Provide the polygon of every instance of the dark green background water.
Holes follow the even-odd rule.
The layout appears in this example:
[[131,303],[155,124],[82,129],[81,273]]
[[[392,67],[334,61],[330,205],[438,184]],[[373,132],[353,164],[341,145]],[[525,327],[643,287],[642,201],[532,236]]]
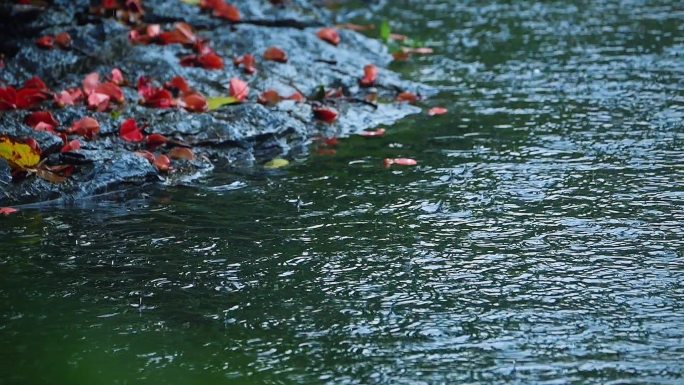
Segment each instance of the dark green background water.
[[[438,53],[394,66],[407,77],[442,87],[443,92],[428,104],[448,106],[450,115],[434,118],[418,116],[391,127],[385,139],[343,139],[335,156],[313,156],[279,172],[244,174],[217,173],[204,187],[177,188],[125,203],[96,200],[73,207],[28,210],[0,221],[0,384],[479,384],[684,384],[684,8],[679,1],[490,1],[402,0],[357,9],[350,20],[375,23],[390,18],[394,30],[424,41]],[[416,157],[419,167],[383,169],[383,157]]]

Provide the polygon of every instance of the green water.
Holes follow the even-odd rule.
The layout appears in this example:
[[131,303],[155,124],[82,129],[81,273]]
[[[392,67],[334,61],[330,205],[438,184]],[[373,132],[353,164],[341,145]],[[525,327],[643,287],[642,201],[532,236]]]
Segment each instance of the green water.
[[[312,155],[276,172],[216,173],[202,185],[149,192],[124,202],[111,198],[80,202],[73,207],[47,207],[0,219],[0,384],[682,384],[684,377],[684,7],[678,1],[493,1],[402,0],[351,6],[353,22],[391,20],[393,28],[433,47],[437,53],[393,66],[407,77],[441,87],[441,93],[427,104],[447,106],[451,113],[442,117],[417,116],[390,127],[384,139],[342,139],[335,155]],[[383,169],[384,157],[411,157],[420,161],[418,167]]]

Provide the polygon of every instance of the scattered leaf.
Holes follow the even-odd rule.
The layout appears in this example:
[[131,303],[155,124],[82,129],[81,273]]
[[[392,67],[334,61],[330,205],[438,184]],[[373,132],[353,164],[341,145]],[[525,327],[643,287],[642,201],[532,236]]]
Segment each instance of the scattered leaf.
[[151,152],[144,150],[140,150],[133,153],[136,155],[145,158],[150,164],[154,164],[155,158],[154,154],[151,153]]
[[63,49],[68,49],[71,45],[72,40],[70,35],[66,32],[62,32],[62,33],[57,34],[54,39],[54,42]]
[[184,108],[189,111],[194,112],[203,112],[208,110],[208,103],[204,96],[196,92],[192,92],[185,95],[182,100]]
[[327,123],[331,123],[335,121],[338,116],[338,112],[334,108],[328,107],[314,107],[313,110],[314,116],[318,119],[323,121]]
[[38,38],[35,43],[39,48],[46,49],[53,49],[54,47],[54,37],[52,36],[43,36],[39,38]]
[[146,146],[153,149],[165,144],[168,142],[168,138],[167,138],[163,135],[156,133],[155,133],[148,135],[145,139]]
[[254,74],[256,71],[256,60],[252,54],[246,54],[239,57],[234,58],[233,61],[234,65],[239,67],[241,64],[243,67],[245,72],[249,74]]
[[416,103],[419,99],[419,97],[411,92],[405,91],[397,95],[396,100],[396,101],[401,102]]
[[274,105],[278,103],[282,100],[282,97],[279,95],[277,91],[270,89],[269,89],[260,94],[257,101],[261,104],[266,105]]
[[138,126],[136,121],[133,119],[127,119],[122,123],[120,127],[119,134],[120,138],[128,142],[141,142],[144,138],[141,130]]
[[61,153],[72,152],[81,148],[80,142],[76,139],[69,142],[62,147],[60,151]]
[[373,131],[369,130],[363,131],[360,132],[359,135],[365,137],[382,137],[386,133],[386,129],[382,128],[378,128],[378,129]]
[[321,39],[333,45],[337,46],[340,42],[340,37],[336,29],[332,28],[323,28],[318,31],[316,35]]
[[82,136],[90,140],[96,137],[100,129],[99,124],[96,120],[91,117],[86,117],[74,122],[71,127],[67,130],[67,134],[72,134]]
[[387,42],[388,42],[391,34],[391,31],[389,23],[387,20],[383,20],[381,24],[380,25],[379,32],[379,36],[382,41]]
[[289,165],[289,161],[285,159],[281,158],[276,158],[264,164],[264,168],[271,169],[276,169],[284,167],[288,165]]
[[378,73],[378,68],[374,65],[371,64],[364,66],[364,77],[359,80],[359,84],[363,87],[369,87],[374,85],[377,79]]
[[384,165],[385,167],[389,167],[393,165],[408,166],[412,166],[417,165],[417,161],[413,159],[409,158],[385,158],[384,161]]
[[0,207],[0,215],[8,216],[12,214],[16,213],[20,210],[10,207]]
[[13,170],[24,170],[35,167],[40,162],[40,154],[36,148],[17,140],[12,139],[6,136],[0,136],[0,158],[5,159]]
[[171,162],[170,160],[166,155],[160,154],[161,155],[157,155],[154,159],[153,165],[156,167],[159,172],[161,172],[165,173],[170,171]]
[[428,110],[428,115],[430,116],[434,116],[443,115],[447,113],[449,111],[445,108],[441,107],[434,107]]
[[54,129],[60,124],[49,111],[35,111],[26,117],[25,122],[27,125],[35,129],[36,127],[40,125],[39,131],[49,131],[54,132]]
[[184,147],[174,147],[169,151],[168,155],[171,159],[178,160],[191,160],[195,159],[194,153],[193,152],[190,148]]
[[282,63],[286,63],[288,60],[287,54],[281,49],[277,47],[268,47],[263,54],[264,60],[270,61],[274,61]]
[[121,70],[117,68],[113,68],[111,72],[111,77],[110,79],[113,84],[118,85],[122,85],[126,82],[125,81],[123,74]]
[[239,102],[244,101],[247,97],[249,92],[249,88],[247,83],[237,78],[231,78],[229,84],[229,95],[235,98]]
[[207,110],[211,111],[215,110],[225,105],[228,105],[237,103],[240,101],[236,98],[231,96],[232,97],[213,97],[207,98]]

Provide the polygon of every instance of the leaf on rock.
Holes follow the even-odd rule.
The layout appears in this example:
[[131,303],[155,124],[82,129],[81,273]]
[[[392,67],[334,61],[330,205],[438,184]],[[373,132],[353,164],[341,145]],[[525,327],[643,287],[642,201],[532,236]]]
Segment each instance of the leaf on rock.
[[329,107],[314,107],[313,110],[314,116],[318,119],[327,123],[332,123],[337,119],[338,115],[338,111],[333,108]]
[[268,47],[263,54],[264,60],[270,61],[274,61],[282,63],[286,63],[288,60],[287,54],[281,49],[277,47]]
[[100,128],[99,124],[94,118],[90,117],[86,117],[74,122],[71,127],[67,130],[67,134],[72,134],[82,136],[90,140],[96,137],[99,132]]
[[211,97],[207,99],[207,106],[209,111],[212,111],[217,109],[225,105],[235,104],[240,102],[237,98],[231,96],[229,97]]
[[374,65],[371,64],[364,66],[364,76],[359,81],[360,86],[365,87],[369,87],[374,85],[377,79],[378,73],[378,68]]
[[271,169],[276,169],[281,168],[286,166],[290,163],[288,160],[281,158],[276,158],[264,164],[264,168]]
[[320,39],[325,41],[329,43],[330,44],[337,46],[340,42],[340,37],[336,29],[332,28],[321,28],[316,34]]
[[193,152],[190,148],[184,147],[174,147],[169,151],[168,155],[171,159],[178,160],[191,160],[195,159],[195,157]]
[[39,131],[45,131],[54,132],[54,129],[60,124],[49,111],[35,111],[26,117],[25,122],[27,125],[33,128],[40,127]]
[[171,162],[170,160],[166,155],[160,154],[161,155],[157,155],[154,159],[153,165],[156,167],[159,172],[161,172],[165,173],[170,171]]
[[36,166],[40,161],[40,153],[36,148],[17,140],[15,140],[7,136],[0,136],[0,158],[5,159],[12,169],[22,171]]
[[133,119],[127,119],[122,123],[120,127],[119,134],[120,138],[128,142],[141,142],[144,138],[141,130],[138,126],[136,121]]
[[237,78],[232,78],[229,82],[229,95],[236,99],[240,102],[244,101],[248,97],[249,89],[247,83]]

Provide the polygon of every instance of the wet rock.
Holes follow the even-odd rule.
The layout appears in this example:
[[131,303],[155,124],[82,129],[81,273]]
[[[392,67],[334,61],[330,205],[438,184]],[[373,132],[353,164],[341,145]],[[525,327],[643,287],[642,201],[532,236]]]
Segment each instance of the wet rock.
[[[336,47],[316,37],[318,27],[332,24],[333,14],[313,2],[292,0],[281,6],[265,1],[237,1],[243,20],[235,25],[213,17],[210,13],[179,1],[148,3],[143,19],[146,23],[160,23],[163,30],[173,29],[175,21],[189,22],[224,61],[226,68],[219,70],[180,66],[180,58],[194,53],[191,48],[180,45],[136,45],[128,40],[129,27],[113,19],[89,14],[90,2],[57,0],[46,10],[14,5],[0,6],[0,30],[8,32],[8,39],[0,44],[7,65],[0,72],[0,82],[18,86],[31,77],[39,75],[54,92],[80,86],[85,75],[96,70],[104,80],[113,68],[121,68],[129,83],[123,90],[127,102],[110,112],[94,112],[81,105],[58,109],[48,100],[40,108],[51,111],[60,124],[61,132],[85,116],[91,116],[100,123],[100,135],[92,140],[80,138],[82,149],[72,154],[57,154],[63,143],[57,135],[34,131],[23,123],[28,111],[7,111],[0,114],[0,135],[35,138],[51,164],[76,164],[76,172],[63,184],[52,184],[34,176],[8,184],[8,166],[0,167],[0,205],[5,205],[61,198],[69,200],[163,180],[174,183],[208,172],[214,167],[253,166],[278,156],[294,155],[307,151],[307,145],[313,136],[344,136],[383,124],[388,124],[421,110],[414,106],[392,102],[399,91],[429,94],[433,91],[423,85],[405,81],[385,68],[391,59],[386,47],[378,41],[350,31],[340,30],[341,43]],[[179,108],[158,109],[139,106],[135,82],[142,75],[162,84],[175,76],[183,76],[192,88],[208,97],[228,95],[228,82],[233,76],[247,81],[251,91],[245,103],[224,106],[212,112],[191,113]],[[166,153],[175,146],[190,146],[197,157],[191,161],[174,161],[172,174],[160,174],[148,161],[133,152],[148,149],[158,154]],[[145,134],[160,133],[171,140],[159,148],[149,148],[143,143],[124,143],[118,136],[119,126],[126,118],[135,118],[144,128]],[[34,43],[38,36],[68,32],[73,38],[72,49],[41,50]],[[269,107],[255,103],[259,94],[273,88],[285,97],[299,91],[310,99],[305,102],[284,101]],[[322,105],[336,108],[340,117],[332,124],[321,123],[313,117],[312,107]],[[379,76],[374,88],[360,88],[358,82],[367,63],[380,67]],[[256,74],[248,74],[233,65],[231,58],[249,53],[257,58]],[[289,60],[285,63],[263,61],[262,53],[270,46],[277,46],[287,53]],[[314,100],[321,90],[341,90],[336,97]],[[6,22],[13,19],[22,21],[11,32]],[[369,96],[377,97],[379,104],[367,102]]]

